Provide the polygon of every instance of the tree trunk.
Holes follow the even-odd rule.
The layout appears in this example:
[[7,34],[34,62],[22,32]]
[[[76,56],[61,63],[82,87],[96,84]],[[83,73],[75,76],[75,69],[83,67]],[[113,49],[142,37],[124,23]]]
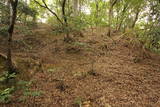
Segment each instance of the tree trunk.
[[[99,3],[98,5],[99,1],[98,0],[94,1],[96,2],[96,19],[98,18],[99,14]],[[96,20],[96,26],[98,25],[98,20]]]
[[117,29],[117,31],[120,31],[124,18],[123,17],[120,21],[119,25]]
[[66,25],[68,24],[67,21],[66,13],[65,12],[66,0],[63,0],[62,7],[62,13],[63,19]]
[[135,26],[136,22],[137,22],[140,11],[141,10],[137,10],[136,13],[135,18],[131,27],[133,29]]
[[113,0],[115,1],[111,0],[108,2],[110,2],[109,15],[109,23],[108,34],[107,34],[110,38],[111,34],[111,30],[112,28],[111,29],[113,15],[113,8],[115,4],[116,4],[118,0]]
[[111,23],[112,17],[112,8],[113,10],[112,6],[109,10],[109,23],[108,34],[107,34],[110,38],[111,34],[111,27],[112,21]]
[[15,72],[15,70],[14,66],[12,62],[12,37],[14,29],[15,21],[16,21],[17,11],[18,0],[12,1],[14,0],[10,0],[10,6],[11,4],[10,10],[11,8],[10,15],[11,15],[9,28],[8,31],[8,48],[7,57],[8,67],[8,71],[10,74]]
[[67,31],[65,31],[66,33],[66,39],[67,39],[71,38],[69,37],[68,24],[67,17],[65,11],[66,1],[68,0],[63,0],[62,5],[62,14],[64,22],[65,23],[64,26],[65,29],[63,29]]
[[125,4],[124,8],[123,8],[120,20],[120,22],[117,28],[117,31],[120,31],[122,24],[124,20],[124,15],[127,9],[128,5],[129,4]]

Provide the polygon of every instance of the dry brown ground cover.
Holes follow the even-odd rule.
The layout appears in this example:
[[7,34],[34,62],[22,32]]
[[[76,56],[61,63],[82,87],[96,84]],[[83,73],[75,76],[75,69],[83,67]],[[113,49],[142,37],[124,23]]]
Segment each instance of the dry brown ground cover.
[[[33,35],[29,35],[21,37],[21,35],[14,36],[14,60],[17,61],[17,66],[20,66],[21,69],[26,69],[25,72],[19,72],[23,79],[29,79],[34,81],[31,87],[30,86],[31,90],[39,90],[43,92],[43,94],[37,97],[28,97],[25,101],[21,102],[17,101],[17,100],[20,95],[18,91],[13,98],[13,101],[8,104],[3,104],[0,106],[7,107],[78,107],[78,105],[82,105],[82,107],[160,107],[160,56],[149,52],[151,58],[142,58],[140,49],[131,48],[133,46],[127,43],[128,39],[122,38],[120,34],[116,34],[110,38],[104,35],[106,30],[98,28],[91,34],[91,30],[87,30],[83,32],[84,37],[79,37],[78,35],[74,35],[75,42],[69,43],[63,43],[63,35],[59,35],[55,36],[53,34],[49,34],[50,31],[48,27],[44,26],[40,26],[39,28],[34,30]],[[0,47],[1,53],[5,53],[5,40],[2,40]],[[17,42],[21,40],[25,42]]]

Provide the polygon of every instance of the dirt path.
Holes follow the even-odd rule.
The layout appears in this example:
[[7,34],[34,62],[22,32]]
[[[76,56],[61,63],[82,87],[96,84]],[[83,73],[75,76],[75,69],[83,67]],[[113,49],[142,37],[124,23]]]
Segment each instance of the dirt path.
[[74,37],[79,41],[74,44],[68,44],[63,42],[62,37],[52,37],[47,39],[39,38],[39,40],[43,39],[43,43],[42,48],[37,48],[31,56],[35,55],[38,56],[38,59],[41,59],[44,67],[44,72],[37,72],[32,79],[36,81],[32,88],[34,90],[41,90],[44,94],[38,97],[31,97],[24,102],[18,103],[19,102],[14,102],[8,105],[9,106],[21,107],[22,105],[28,107],[79,107],[76,105],[81,105],[84,107],[149,107],[159,107],[160,105],[160,56],[155,55],[150,59],[140,59],[137,63],[135,60],[137,54],[133,52],[133,50],[126,46],[124,41],[121,39],[117,39],[117,36],[115,36],[111,39],[107,38],[101,33],[97,32],[91,35],[84,33],[84,37]]

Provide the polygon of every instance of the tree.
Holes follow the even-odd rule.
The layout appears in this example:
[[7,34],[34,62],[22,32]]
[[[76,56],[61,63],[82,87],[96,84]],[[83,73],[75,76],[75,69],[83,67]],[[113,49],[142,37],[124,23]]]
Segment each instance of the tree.
[[63,0],[62,3],[62,14],[64,22],[65,23],[64,26],[65,29],[63,30],[67,30],[66,33],[66,38],[64,39],[69,39],[69,34],[68,27],[68,23],[66,14],[65,10],[66,2],[68,0]]
[[113,12],[113,8],[118,1],[119,0],[110,0],[109,3],[110,7],[109,8],[109,23],[108,34],[106,35],[111,36],[111,28],[112,24]]
[[11,9],[10,12],[10,16],[11,16],[10,20],[10,24],[8,30],[8,48],[7,55],[8,69],[9,74],[16,72],[15,69],[15,68],[12,61],[12,39],[14,28],[14,27],[16,20],[17,14],[17,10],[18,0],[13,1],[15,0],[9,0],[10,6],[11,6],[10,9]]
[[121,13],[120,20],[118,27],[117,26],[117,31],[120,31],[121,27],[126,16],[125,15],[129,5],[129,2],[125,1],[127,2],[124,1],[122,12],[121,11],[120,15]]
[[37,11],[35,8],[31,8],[30,5],[25,2],[21,1],[18,3],[17,12],[17,20],[20,21],[24,23],[28,21],[28,19],[27,21],[28,16],[32,18],[31,22],[32,21],[33,22],[34,21],[35,23],[36,19],[36,16],[38,12]]

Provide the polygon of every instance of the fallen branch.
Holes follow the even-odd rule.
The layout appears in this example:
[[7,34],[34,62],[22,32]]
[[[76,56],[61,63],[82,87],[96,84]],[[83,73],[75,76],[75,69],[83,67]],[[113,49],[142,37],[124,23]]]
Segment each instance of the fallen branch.
[[2,60],[7,60],[7,56],[1,53],[0,54],[0,58],[4,59]]

